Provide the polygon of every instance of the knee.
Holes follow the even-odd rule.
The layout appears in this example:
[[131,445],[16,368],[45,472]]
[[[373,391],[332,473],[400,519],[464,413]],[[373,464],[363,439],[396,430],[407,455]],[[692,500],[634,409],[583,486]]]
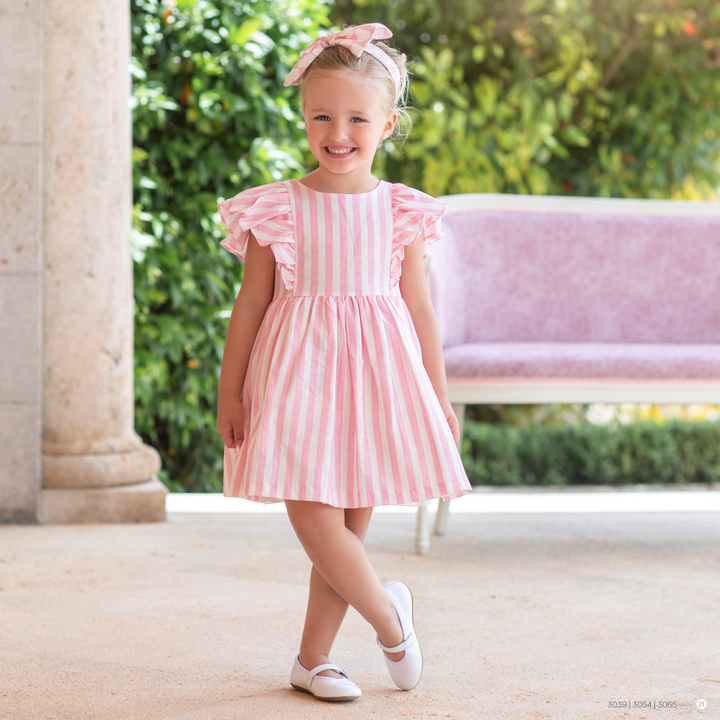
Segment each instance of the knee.
[[298,503],[288,507],[288,514],[294,530],[304,548],[309,552],[327,546],[333,542],[333,537],[336,527],[340,527],[335,511],[341,509],[324,506],[317,507],[316,503]]
[[295,531],[303,547],[309,550],[314,549],[327,542],[327,535],[318,524],[311,522],[304,522],[293,526]]

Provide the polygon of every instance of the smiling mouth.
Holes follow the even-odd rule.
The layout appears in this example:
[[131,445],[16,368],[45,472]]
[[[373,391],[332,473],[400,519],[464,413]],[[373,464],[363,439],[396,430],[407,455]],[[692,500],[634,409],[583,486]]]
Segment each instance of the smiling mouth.
[[358,148],[352,147],[334,147],[326,146],[322,149],[330,156],[334,158],[342,158],[347,157],[353,154]]

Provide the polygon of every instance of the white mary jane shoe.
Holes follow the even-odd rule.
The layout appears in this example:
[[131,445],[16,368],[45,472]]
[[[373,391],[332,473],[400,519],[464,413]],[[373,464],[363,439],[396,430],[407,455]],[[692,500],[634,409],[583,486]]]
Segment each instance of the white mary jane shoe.
[[[347,701],[359,698],[362,694],[361,690],[350,680],[344,670],[333,664],[321,664],[309,670],[302,666],[297,655],[291,673],[290,681],[293,688],[299,691],[309,693],[320,699],[328,701]],[[337,678],[319,675],[323,670],[333,670],[341,674],[343,678]]]
[[390,581],[384,587],[394,605],[400,619],[404,638],[403,642],[393,647],[385,647],[377,636],[377,642],[381,649],[389,653],[406,652],[400,661],[394,662],[384,654],[385,659],[391,678],[401,690],[411,690],[418,684],[422,671],[423,663],[422,654],[414,630],[413,598],[409,588],[403,583],[399,581]]

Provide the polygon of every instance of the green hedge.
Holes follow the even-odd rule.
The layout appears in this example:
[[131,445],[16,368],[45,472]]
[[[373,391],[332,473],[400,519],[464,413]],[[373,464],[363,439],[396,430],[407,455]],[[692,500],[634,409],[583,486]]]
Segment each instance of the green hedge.
[[694,483],[720,483],[720,423],[709,421],[692,422],[672,421],[662,424],[639,422],[614,426],[600,426],[585,422],[569,426],[538,426],[520,427],[465,421],[462,450],[462,459],[472,485],[518,486],[523,485],[563,486],[568,485]]

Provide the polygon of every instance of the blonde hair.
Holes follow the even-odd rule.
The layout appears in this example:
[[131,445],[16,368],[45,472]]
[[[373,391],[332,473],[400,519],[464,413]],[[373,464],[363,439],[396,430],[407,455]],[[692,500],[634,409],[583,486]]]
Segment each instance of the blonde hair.
[[409,72],[406,55],[380,41],[372,43],[385,52],[397,66],[400,80],[397,89],[393,79],[388,70],[376,59],[368,53],[364,52],[357,58],[345,46],[332,46],[325,48],[304,72],[300,93],[304,103],[306,86],[312,77],[341,72],[351,72],[374,86],[381,92],[383,99],[382,104],[388,115],[394,112],[398,112],[398,120],[392,133],[387,139],[397,136],[406,139],[412,126],[412,121],[406,105],[407,101],[409,81]]

